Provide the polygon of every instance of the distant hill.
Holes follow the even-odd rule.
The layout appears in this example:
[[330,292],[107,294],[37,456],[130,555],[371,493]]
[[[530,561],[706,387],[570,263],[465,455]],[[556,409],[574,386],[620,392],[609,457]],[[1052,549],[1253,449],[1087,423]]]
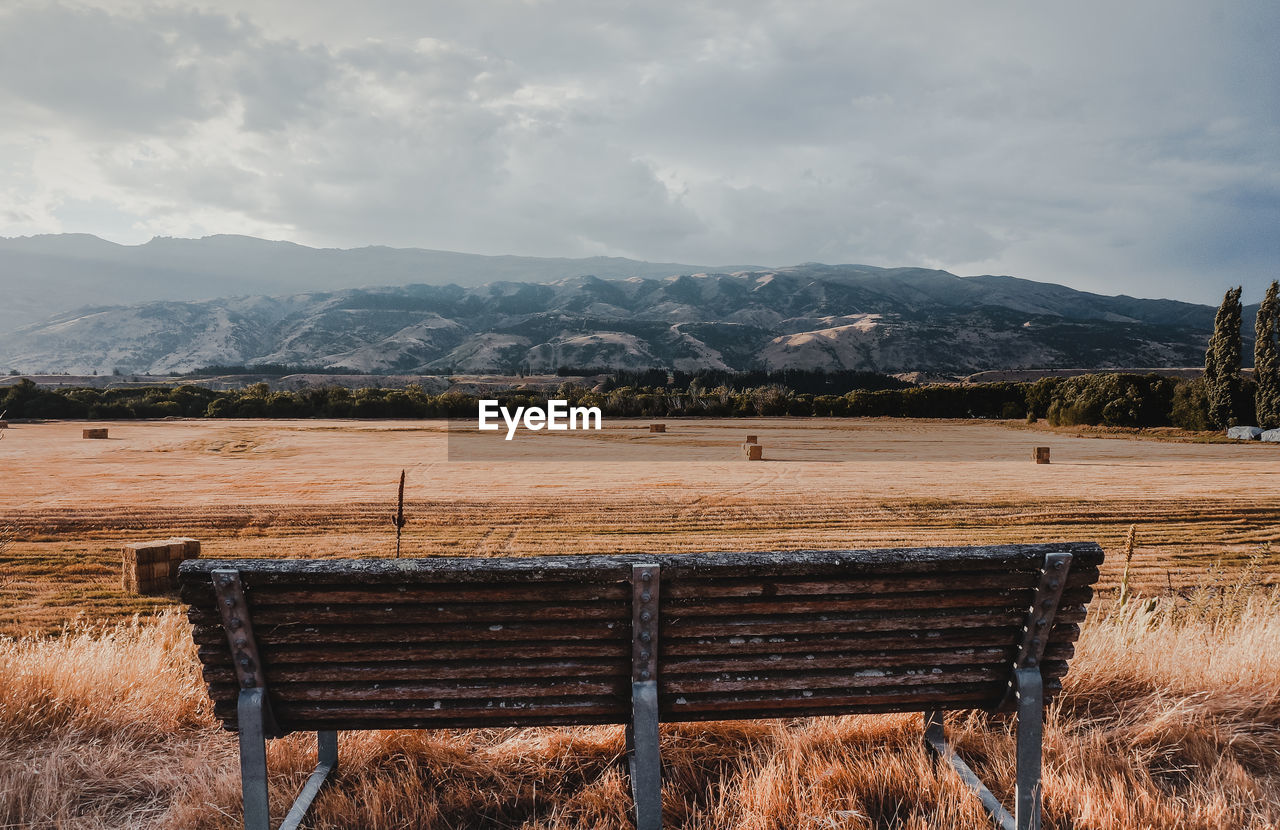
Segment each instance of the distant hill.
[[788,268],[617,279],[585,275],[544,283],[499,281],[479,286],[413,285],[88,308],[61,314],[0,339],[0,366],[28,371],[175,372],[202,366],[269,363],[348,368],[358,372],[554,371],[556,367],[810,368],[966,374],[984,370],[1054,367],[1193,366],[1200,364],[1216,310],[1208,306],[1173,301],[1104,296],[1011,277],[961,277],[934,269],[808,264]]
[[317,249],[291,243],[232,235],[209,236],[201,239],[157,238],[138,246],[119,245],[88,234],[62,234],[0,239],[0,335],[75,308],[166,300],[196,300],[241,295],[264,295],[388,285],[421,284],[476,286],[495,281],[545,282],[586,274],[604,277],[660,277],[707,270],[704,266],[670,263],[652,263],[609,257],[576,259],[478,255],[421,249],[400,249],[376,246],[353,249]]

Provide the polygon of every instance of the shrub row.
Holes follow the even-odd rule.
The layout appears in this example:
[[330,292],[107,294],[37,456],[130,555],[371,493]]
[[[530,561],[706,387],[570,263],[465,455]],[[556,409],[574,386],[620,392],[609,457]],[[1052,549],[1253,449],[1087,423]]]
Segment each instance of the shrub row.
[[[1202,381],[1183,381],[1156,375],[1101,374],[1064,378],[1048,378],[1034,382],[912,386],[905,388],[858,389],[842,394],[813,394],[774,384],[743,388],[721,385],[710,388],[693,383],[685,387],[625,385],[594,392],[566,383],[553,395],[513,390],[497,395],[505,406],[542,405],[548,397],[566,398],[573,405],[598,406],[606,417],[871,416],[918,418],[1046,419],[1054,425],[1099,425],[1128,427],[1177,426],[1189,429],[1209,429],[1206,392]],[[477,396],[448,392],[434,396],[415,386],[399,389],[347,389],[340,387],[319,387],[296,392],[272,391],[263,382],[240,390],[216,391],[194,386],[100,389],[45,389],[25,380],[0,391],[0,408],[12,418],[60,418],[112,420],[174,416],[224,418],[473,418],[477,411]],[[1251,422],[1253,389],[1246,383],[1237,404],[1241,421]]]

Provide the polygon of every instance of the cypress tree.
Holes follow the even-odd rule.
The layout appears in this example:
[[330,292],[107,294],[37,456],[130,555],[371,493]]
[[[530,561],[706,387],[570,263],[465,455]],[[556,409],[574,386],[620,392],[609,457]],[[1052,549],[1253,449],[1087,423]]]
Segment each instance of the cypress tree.
[[1280,282],[1272,281],[1259,308],[1255,324],[1255,379],[1257,383],[1256,402],[1258,425],[1265,429],[1280,428]]
[[1240,302],[1241,286],[1227,291],[1215,317],[1214,331],[1206,353],[1205,376],[1206,390],[1209,406],[1209,420],[1216,427],[1221,428],[1236,425],[1235,402],[1240,393],[1242,348],[1241,333],[1242,306]]

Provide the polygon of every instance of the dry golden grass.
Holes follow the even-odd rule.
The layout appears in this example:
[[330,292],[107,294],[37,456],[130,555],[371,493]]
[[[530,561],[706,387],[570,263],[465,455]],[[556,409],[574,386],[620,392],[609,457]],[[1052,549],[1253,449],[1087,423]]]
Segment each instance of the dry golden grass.
[[[1280,597],[1268,590],[1246,596],[1207,595],[1189,603],[1139,601],[1086,625],[1074,667],[1046,723],[1045,798],[1047,828],[1259,830],[1280,824]],[[81,627],[60,637],[0,641],[0,828],[181,828],[229,830],[238,826],[238,772],[233,737],[220,731],[210,717],[185,621],[170,611],[153,623],[132,621],[104,628]],[[691,830],[814,828],[986,828],[981,810],[948,768],[935,765],[921,747],[919,714],[663,726],[666,817],[670,827]],[[315,806],[316,828],[538,828],[627,828],[629,799],[620,727],[555,729],[342,733],[340,771]],[[956,712],[948,725],[958,749],[1007,802],[1013,783],[1011,723],[1002,717]],[[271,793],[278,819],[314,764],[314,742],[300,734],[270,743]]]

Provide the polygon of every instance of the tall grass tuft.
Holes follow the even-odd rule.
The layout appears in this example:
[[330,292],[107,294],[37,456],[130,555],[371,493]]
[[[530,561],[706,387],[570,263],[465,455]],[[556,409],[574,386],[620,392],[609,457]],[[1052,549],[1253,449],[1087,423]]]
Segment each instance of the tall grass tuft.
[[1136,534],[1136,525],[1130,524],[1124,545],[1124,566],[1118,593],[1118,605],[1122,607],[1127,605],[1130,595],[1130,587],[1129,583],[1131,566],[1135,548]]

